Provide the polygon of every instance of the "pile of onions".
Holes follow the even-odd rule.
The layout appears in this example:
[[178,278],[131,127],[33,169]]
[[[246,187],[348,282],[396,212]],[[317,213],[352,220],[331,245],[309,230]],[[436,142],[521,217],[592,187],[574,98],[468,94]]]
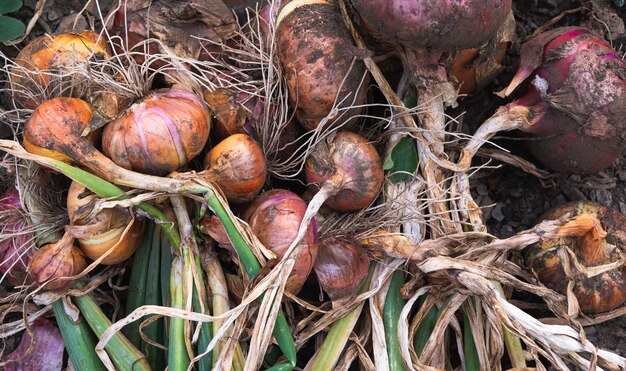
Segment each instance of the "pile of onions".
[[15,60],[17,67],[12,69],[9,77],[11,85],[15,92],[14,97],[19,104],[26,108],[34,109],[39,102],[37,97],[41,97],[44,92],[57,88],[56,86],[49,86],[51,81],[50,74],[62,71],[70,71],[80,63],[84,63],[91,58],[98,60],[108,58],[109,54],[106,49],[104,41],[97,33],[90,31],[85,31],[80,33],[67,33],[56,35],[46,35],[36,38],[20,51]]
[[81,249],[86,256],[95,261],[108,252],[100,264],[109,265],[118,264],[129,258],[139,246],[143,230],[143,223],[132,216],[128,210],[117,208],[107,208],[94,213],[93,209],[98,197],[92,193],[79,183],[73,182],[68,190],[67,203],[67,209],[70,225],[65,228],[72,236],[77,238]]
[[381,160],[375,148],[367,139],[360,135],[352,132],[340,130],[332,134],[325,140],[317,144],[305,163],[305,177],[312,190],[318,192],[313,200],[322,200],[329,207],[338,211],[347,212],[359,210],[371,204],[377,196],[382,186],[384,175]]
[[[277,255],[277,259],[282,259],[287,249],[294,241],[308,205],[299,197],[291,191],[280,189],[275,189],[262,194],[249,205],[241,217],[247,222],[260,242]],[[295,294],[299,291],[309,275],[315,262],[318,250],[317,245],[317,229],[314,219],[307,226],[306,234],[300,245],[298,252],[295,256],[295,264],[286,285],[286,290]]]
[[[590,202],[577,202],[564,205],[550,211],[543,216],[543,220],[578,217],[572,222],[579,221],[581,231],[574,237],[549,239],[530,246],[526,249],[525,260],[526,264],[546,286],[566,295],[569,282],[573,282],[573,292],[577,299],[581,311],[588,314],[605,312],[617,308],[626,301],[626,265],[623,261],[626,253],[626,217],[614,209]],[[580,264],[589,271],[584,272],[573,264],[564,262],[560,253],[565,248],[571,250]],[[594,268],[602,273],[587,276]],[[587,220],[591,221],[590,226],[585,226]]]
[[203,178],[214,181],[221,189],[229,201],[236,203],[243,203],[251,201],[261,190],[266,180],[267,168],[265,157],[262,150],[256,141],[246,134],[235,134],[228,137],[219,143],[206,154],[204,161],[205,172]]
[[152,93],[134,104],[119,117],[107,125],[104,130],[102,144],[104,153],[112,159],[115,163],[124,168],[147,174],[164,175],[185,166],[189,161],[201,152],[208,138],[211,122],[210,116],[204,103],[199,97],[187,91],[172,89],[163,89]]
[[506,97],[524,82],[530,82],[521,97],[501,108],[481,126],[465,150],[467,156],[475,152],[480,145],[497,131],[519,129],[529,134],[533,138],[527,142],[528,150],[544,165],[556,171],[575,174],[586,174],[595,173],[607,167],[622,153],[625,142],[622,134],[626,128],[626,65],[609,44],[586,29],[577,27],[555,29],[538,35],[522,46],[520,67],[510,84],[501,94]]
[[297,120],[308,130],[313,130],[329,115],[336,104],[340,108],[356,106],[336,120],[333,125],[340,125],[359,113],[360,107],[365,101],[365,90],[367,82],[364,63],[357,57],[354,42],[342,18],[340,10],[334,1],[326,0],[292,0],[283,6],[276,20],[276,42],[279,58],[288,85],[290,104],[294,107]]

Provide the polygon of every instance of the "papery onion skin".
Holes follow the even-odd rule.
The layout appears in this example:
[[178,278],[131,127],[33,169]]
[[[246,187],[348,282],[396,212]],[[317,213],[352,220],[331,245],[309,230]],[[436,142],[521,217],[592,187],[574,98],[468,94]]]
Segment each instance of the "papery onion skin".
[[366,252],[357,240],[352,237],[343,235],[326,238],[319,242],[318,253],[314,268],[319,281],[322,287],[333,301],[347,298],[354,295],[368,274],[369,263],[369,259]]
[[47,89],[50,82],[50,73],[55,73],[59,70],[70,71],[77,63],[86,62],[89,58],[104,59],[109,57],[104,40],[97,33],[90,31],[84,31],[80,33],[67,33],[56,35],[46,35],[36,38],[20,51],[15,60],[16,65],[31,72],[26,72],[18,68],[12,68],[8,78],[15,92],[14,97],[19,104],[26,108],[33,109],[37,106],[37,100],[27,95],[31,94],[38,95]]
[[334,1],[293,0],[285,4],[279,13],[276,23],[276,42],[278,54],[288,86],[290,103],[295,109],[295,115],[299,122],[308,130],[313,130],[319,125],[321,120],[328,116],[336,102],[340,102],[339,107],[356,106],[338,120],[332,125],[338,125],[359,114],[361,109],[356,107],[365,103],[365,89],[368,84],[368,78],[363,79],[365,72],[364,63],[356,55],[356,48],[352,38],[342,18],[340,9]]
[[[60,240],[42,245],[34,254],[30,263],[28,269],[38,284],[42,284],[55,278],[75,276],[83,271],[87,265],[86,261],[81,252],[74,243],[74,238],[65,234]],[[49,290],[61,290],[71,286],[72,280],[56,280],[56,281],[46,284],[45,288]]]
[[[253,201],[241,216],[249,225],[260,242],[276,254],[278,259],[281,259],[289,246],[294,240],[305,213],[307,205],[303,200],[291,191],[279,189],[275,189],[262,194]],[[317,228],[314,220],[311,220],[301,246],[295,257],[296,262],[286,285],[286,290],[296,294],[301,288],[312,270],[317,254]]]
[[154,92],[133,105],[119,117],[106,126],[103,133],[103,152],[118,165],[127,169],[151,175],[165,175],[185,165],[201,152],[208,138],[211,122],[211,118],[203,101],[192,93],[186,91],[174,89],[162,89]]
[[229,201],[237,203],[243,203],[251,201],[261,190],[265,182],[267,174],[267,164],[262,150],[256,141],[246,134],[235,134],[228,137],[219,143],[205,155],[204,166],[209,176],[221,189]]
[[[24,147],[28,152],[70,163],[75,159],[83,156],[75,150],[78,146],[87,152],[94,152],[93,144],[98,136],[100,131],[92,132],[87,140],[83,138],[77,138],[89,123],[93,114],[93,107],[81,99],[59,97],[44,102],[37,107],[25,125],[23,140]],[[92,147],[86,149],[86,144]]]
[[520,67],[504,94],[508,95],[524,81],[537,81],[547,89],[541,94],[535,86],[529,85],[522,97],[511,103],[508,107],[523,106],[530,108],[529,124],[521,129],[532,135],[533,139],[527,142],[527,146],[532,155],[547,167],[560,172],[575,174],[591,174],[602,170],[610,165],[623,151],[625,140],[623,134],[626,129],[626,64],[609,44],[586,29],[577,26],[546,31],[522,45]]
[[140,245],[143,229],[143,223],[130,215],[128,210],[115,208],[104,209],[93,215],[81,215],[91,212],[96,196],[78,182],[72,182],[68,190],[67,205],[68,217],[72,225],[67,227],[68,232],[72,232],[77,238],[81,249],[86,256],[95,261],[107,252],[110,248],[115,247],[100,263],[104,265],[110,265],[122,263],[132,256]]
[[[587,202],[578,202],[564,205],[550,211],[544,215],[542,219],[548,220],[561,218],[565,216],[572,217],[587,213],[599,219],[602,227],[607,232],[606,243],[601,244],[604,260],[593,263],[586,263],[592,258],[588,252],[584,252],[583,241],[580,237],[571,237],[547,240],[530,246],[525,250],[525,263],[537,276],[540,281],[548,287],[565,295],[569,280],[565,272],[561,258],[557,254],[560,247],[567,246],[574,252],[579,262],[588,267],[603,265],[620,260],[626,251],[626,217],[617,211],[598,204]],[[626,265],[616,268],[592,277],[586,277],[575,268],[573,292],[577,299],[582,312],[587,314],[607,312],[620,306],[626,301]]]
[[393,41],[408,47],[425,48],[450,51],[481,46],[495,36],[511,11],[511,0],[402,0],[398,1],[378,0],[349,0],[356,10],[369,30],[388,41]]
[[374,146],[365,138],[358,134],[346,131],[338,131],[327,140],[318,144],[306,160],[305,165],[305,178],[314,191],[320,188],[326,181],[336,183],[338,192],[324,203],[334,210],[345,212],[360,210],[373,202],[381,189],[384,178],[381,160]]

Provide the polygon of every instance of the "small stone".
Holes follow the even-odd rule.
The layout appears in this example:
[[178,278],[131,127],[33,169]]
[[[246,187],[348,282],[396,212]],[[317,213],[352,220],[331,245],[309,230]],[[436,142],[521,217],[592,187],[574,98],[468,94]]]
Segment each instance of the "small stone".
[[622,202],[619,202],[619,206],[620,212],[624,215],[626,215],[626,203]]
[[510,225],[507,224],[502,227],[500,231],[500,238],[502,238],[502,239],[511,237],[516,234],[515,233],[514,228]]
[[626,169],[619,169],[617,173],[618,177],[621,181],[626,181]]
[[55,10],[51,9],[47,12],[47,20],[50,21],[54,21],[58,19],[59,17],[58,13]]
[[585,330],[586,335],[593,335],[597,333],[597,331],[596,327],[592,326],[588,326],[590,327],[586,327]]
[[481,183],[476,187],[476,191],[479,195],[483,196],[487,196],[489,194],[489,190],[486,185],[487,184]]
[[601,189],[595,189],[591,191],[591,200],[603,205],[610,207],[612,203],[613,198],[612,194],[609,190]]
[[500,202],[501,203],[497,203],[491,213],[492,218],[493,218],[499,222],[502,222],[505,218],[505,216],[502,211],[504,206],[504,203]]

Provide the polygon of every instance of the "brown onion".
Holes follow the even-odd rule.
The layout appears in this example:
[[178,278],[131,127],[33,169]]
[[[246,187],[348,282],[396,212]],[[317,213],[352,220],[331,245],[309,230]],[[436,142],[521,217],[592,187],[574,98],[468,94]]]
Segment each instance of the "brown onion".
[[368,274],[369,263],[369,259],[366,252],[358,241],[352,237],[345,235],[324,238],[319,244],[317,257],[314,267],[316,274],[321,285],[332,301],[346,298],[354,295]]
[[[29,152],[66,162],[74,162],[80,155],[69,142],[73,139],[67,133],[74,132],[78,135],[87,127],[93,114],[93,107],[81,99],[73,98],[55,98],[44,102],[37,107],[28,121],[24,130],[23,140],[24,148]],[[74,145],[83,147],[93,145],[99,133],[93,132],[86,138],[77,138],[81,142]],[[59,143],[61,138],[67,143]]]
[[314,149],[305,162],[305,178],[314,190],[319,189],[329,197],[324,203],[335,210],[344,212],[360,210],[372,203],[378,194],[382,186],[384,176],[381,160],[374,146],[365,138],[357,134],[346,131],[338,131],[333,135],[329,136],[325,141],[319,143]]
[[118,264],[129,258],[137,249],[141,240],[143,228],[143,223],[132,217],[128,210],[116,208],[107,208],[93,214],[94,202],[99,198],[79,183],[73,182],[69,187],[67,199],[67,208],[70,225],[65,229],[78,239],[81,250],[92,260],[97,260],[112,248],[114,249],[102,260],[100,264],[109,265]]
[[[77,275],[83,271],[87,265],[85,259],[80,251],[74,243],[74,238],[66,232],[61,239],[57,241],[43,245],[35,252],[28,267],[29,272],[31,273],[37,283],[41,285],[51,280],[63,277],[71,277]],[[69,286],[73,282],[70,280],[56,280],[45,285],[48,290],[61,290]]]
[[563,294],[567,293],[567,287],[571,279],[574,283],[573,292],[577,299],[582,313],[599,313],[608,311],[618,307],[626,301],[626,265],[621,265],[605,272],[591,277],[587,277],[575,267],[571,268],[572,277],[568,278],[564,263],[558,253],[563,248],[567,247],[573,251],[579,263],[588,268],[600,266],[621,261],[626,251],[626,217],[617,211],[598,204],[587,202],[577,202],[564,205],[548,212],[542,219],[547,220],[585,215],[599,220],[599,224],[579,237],[570,237],[546,240],[528,247],[525,254],[526,265],[534,272],[540,281],[548,287]]
[[103,152],[121,167],[143,173],[157,175],[164,175],[178,169],[186,164],[201,152],[207,140],[211,124],[211,120],[204,102],[195,95],[187,91],[172,89],[162,89],[154,92],[134,104],[118,118],[105,127],[103,134]]
[[313,130],[329,115],[336,104],[341,108],[355,106],[335,121],[336,126],[360,114],[360,107],[365,101],[365,92],[368,84],[365,72],[365,66],[361,59],[356,56],[357,50],[351,35],[342,18],[340,10],[335,1],[292,0],[284,5],[276,19],[276,43],[279,57],[288,86],[290,103],[295,109],[296,118],[308,130]]
[[51,80],[49,75],[59,70],[70,71],[78,64],[86,62],[89,58],[100,59],[108,58],[109,54],[106,49],[104,41],[97,33],[90,31],[84,31],[80,33],[67,33],[56,35],[46,35],[36,38],[20,51],[15,60],[16,65],[21,68],[13,68],[9,76],[10,82],[15,93],[14,97],[20,104],[26,108],[34,109],[38,103],[36,97],[41,96],[43,92],[55,87],[49,87]]
[[225,194],[229,201],[237,203],[242,203],[250,201],[260,192],[266,180],[267,168],[265,157],[261,148],[251,137],[245,134],[234,134],[223,140],[207,153],[204,160],[204,166],[207,171],[204,177],[215,182]]
[[[259,241],[276,254],[278,259],[282,258],[287,249],[295,239],[307,206],[305,202],[295,194],[287,190],[275,189],[262,194],[248,206],[242,215],[243,219],[248,223]],[[286,289],[293,293],[298,292],[306,280],[312,269],[317,255],[317,230],[315,221],[311,220],[307,228],[306,234],[295,257],[295,265],[286,285]]]
[[203,96],[215,118],[214,130],[218,138],[222,139],[234,134],[240,133],[254,136],[254,124],[260,117],[263,111],[263,106],[261,101],[255,97],[248,97],[249,99],[244,99],[246,94],[241,92],[236,94],[225,88],[219,88],[212,91],[205,90]]

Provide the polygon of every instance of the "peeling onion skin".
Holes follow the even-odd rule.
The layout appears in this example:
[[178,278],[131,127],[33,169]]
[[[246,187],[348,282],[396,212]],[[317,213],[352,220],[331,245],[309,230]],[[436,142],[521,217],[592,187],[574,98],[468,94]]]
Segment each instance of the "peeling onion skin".
[[337,131],[336,133],[317,145],[307,159],[304,166],[305,177],[312,190],[316,191],[327,182],[333,182],[337,188],[337,193],[326,200],[325,205],[337,211],[346,212],[357,211],[371,204],[377,196],[383,184],[384,176],[381,159],[373,145],[365,138],[358,134],[347,131]]
[[[64,277],[70,277],[80,274],[87,266],[86,260],[81,252],[74,243],[74,238],[65,234],[60,240],[42,245],[34,254],[29,264],[28,269],[34,279],[39,285],[55,278]],[[71,280],[58,280],[48,284],[44,287],[49,290],[61,290],[70,286],[74,282]]]
[[253,200],[261,190],[265,182],[267,174],[267,166],[265,157],[262,150],[256,141],[246,134],[235,134],[228,137],[219,143],[205,155],[204,166],[208,173],[208,177],[218,185],[230,202],[243,203]]
[[[602,259],[592,263],[587,261],[593,259],[583,250],[581,237],[571,237],[547,240],[530,246],[525,250],[525,263],[536,275],[543,284],[556,291],[565,294],[569,280],[565,272],[561,258],[557,254],[558,248],[562,246],[568,246],[576,255],[577,260],[587,267],[604,265],[622,259],[620,255],[626,253],[626,217],[614,209],[590,202],[578,202],[564,205],[550,211],[543,216],[543,220],[557,219],[566,216],[572,217],[588,213],[599,219],[602,227],[607,233],[606,242],[601,244],[603,250],[601,254]],[[616,268],[592,277],[586,278],[583,273],[574,268],[574,283],[573,292],[577,299],[582,312],[587,314],[607,312],[621,306],[626,300],[626,265]]]
[[569,27],[552,30],[541,34],[522,46],[520,67],[504,94],[509,95],[520,83],[533,81],[538,75],[547,85],[546,93],[540,93],[534,85],[530,84],[521,97],[508,106],[522,105],[530,108],[529,124],[521,129],[534,137],[526,143],[532,155],[544,165],[559,172],[582,175],[596,173],[607,167],[622,153],[625,144],[624,133],[626,129],[626,65],[610,45],[584,28]]
[[78,182],[72,182],[68,190],[67,203],[67,213],[71,225],[65,229],[72,234],[72,228],[83,235],[76,235],[82,252],[93,261],[97,260],[111,248],[116,247],[99,263],[105,265],[112,265],[122,263],[132,256],[139,246],[143,232],[143,222],[132,218],[127,209],[110,208],[104,209],[92,215],[92,207],[97,197]]
[[411,48],[424,48],[451,51],[459,49],[478,47],[495,37],[511,10],[511,0],[406,0],[402,1],[376,0],[349,0],[356,10],[369,30],[386,41],[392,41]]
[[[249,225],[260,242],[277,255],[277,259],[281,259],[289,246],[294,241],[308,205],[298,196],[291,191],[280,189],[275,189],[262,194],[253,201],[241,216]],[[318,249],[317,244],[318,240],[317,229],[315,221],[311,220],[304,238],[295,257],[296,262],[286,285],[286,290],[296,294],[301,288],[313,268],[316,258]]]
[[[338,107],[360,106],[365,102],[368,77],[363,80],[365,68],[361,58],[357,58],[357,49],[349,32],[343,21],[340,10],[334,1],[292,0],[281,9],[276,22],[276,42],[278,54],[288,86],[290,105],[295,108],[295,117],[306,130],[314,130],[325,117],[329,115],[336,101],[341,103]],[[340,125],[360,113],[361,109],[354,107],[332,124]]]
[[163,176],[186,165],[189,161],[200,153],[206,143],[211,125],[211,119],[206,106],[200,98],[190,92],[174,89],[162,89],[154,92],[133,105],[119,117],[106,126],[103,133],[103,152],[118,165],[127,169],[147,174]]

